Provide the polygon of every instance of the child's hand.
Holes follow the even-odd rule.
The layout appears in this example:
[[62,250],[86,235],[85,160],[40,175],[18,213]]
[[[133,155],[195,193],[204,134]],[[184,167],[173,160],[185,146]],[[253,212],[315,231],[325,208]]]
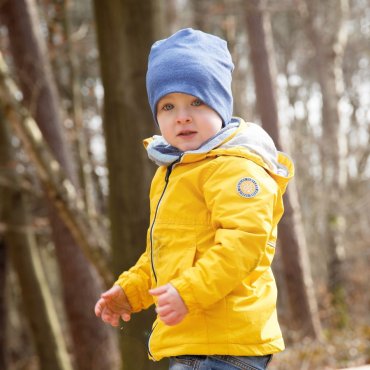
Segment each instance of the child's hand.
[[131,308],[125,293],[121,287],[116,285],[111,288],[102,294],[100,299],[97,302],[95,306],[95,312],[96,316],[100,317],[104,322],[108,323],[113,326],[119,326],[119,321],[120,317],[125,321],[129,321],[131,317]]
[[170,326],[175,325],[181,322],[184,318],[188,312],[188,310],[186,306],[178,292],[171,284],[167,284],[148,291],[150,294],[158,297],[158,301],[156,311],[160,318],[165,324]]

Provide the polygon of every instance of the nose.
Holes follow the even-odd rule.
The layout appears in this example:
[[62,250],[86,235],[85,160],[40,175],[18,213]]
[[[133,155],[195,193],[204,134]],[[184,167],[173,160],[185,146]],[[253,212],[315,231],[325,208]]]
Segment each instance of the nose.
[[180,111],[179,111],[176,117],[176,122],[180,124],[185,124],[190,123],[192,122],[192,118],[188,111],[185,109]]

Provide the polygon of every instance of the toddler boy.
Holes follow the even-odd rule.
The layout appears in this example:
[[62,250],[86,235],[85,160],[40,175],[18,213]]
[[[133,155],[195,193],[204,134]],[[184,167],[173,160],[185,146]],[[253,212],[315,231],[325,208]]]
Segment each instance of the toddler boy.
[[167,39],[156,42],[150,51],[147,78],[147,91],[154,118],[162,133],[144,141],[149,157],[159,166],[152,182],[150,193],[150,224],[148,229],[146,250],[130,270],[122,273],[113,287],[102,295],[95,307],[96,316],[116,327],[121,319],[128,321],[131,315],[155,304],[157,315],[149,341],[149,356],[154,360],[170,357],[170,369],[265,369],[273,354],[285,349],[277,318],[276,307],[277,290],[271,267],[277,241],[277,225],[283,213],[282,196],[289,180],[293,175],[293,165],[285,155],[277,151],[272,140],[264,130],[257,125],[232,116],[233,101],[231,89],[232,61],[225,41],[215,36],[190,29],[179,31]]

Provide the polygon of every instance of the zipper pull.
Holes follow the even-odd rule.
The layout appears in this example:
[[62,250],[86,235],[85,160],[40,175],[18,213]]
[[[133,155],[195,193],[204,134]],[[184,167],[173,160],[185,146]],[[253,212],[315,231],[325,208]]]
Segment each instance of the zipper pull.
[[169,177],[171,173],[172,169],[172,164],[168,166],[167,169],[165,178],[165,182],[168,183]]

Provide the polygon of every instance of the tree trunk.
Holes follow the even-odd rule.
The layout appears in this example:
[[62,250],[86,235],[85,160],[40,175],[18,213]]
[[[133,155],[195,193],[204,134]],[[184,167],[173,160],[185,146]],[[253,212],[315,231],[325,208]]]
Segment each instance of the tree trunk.
[[[101,71],[104,88],[104,126],[109,174],[109,209],[111,224],[114,270],[117,275],[133,265],[145,248],[149,214],[148,199],[148,190],[153,171],[142,144],[144,138],[153,135],[156,126],[149,108],[145,86],[148,53],[155,38],[154,30],[156,29],[155,20],[161,18],[155,14],[155,1],[114,0],[108,1],[94,0],[100,56]],[[122,336],[123,356],[123,369],[153,369],[163,365],[152,363],[147,359],[147,342],[153,318],[153,312],[146,312],[132,318],[132,322],[125,324]]]
[[[55,11],[63,28],[63,33],[65,49],[65,57],[68,68],[69,78],[66,89],[67,89],[71,105],[69,110],[69,114],[74,124],[73,130],[74,136],[73,145],[77,154],[78,170],[80,187],[79,191],[83,194],[86,213],[91,217],[97,217],[96,204],[94,194],[95,192],[92,171],[93,167],[89,155],[89,143],[87,139],[87,134],[84,127],[83,104],[81,93],[81,85],[79,77],[81,74],[81,68],[76,48],[71,35],[72,30],[71,27],[72,2],[67,0],[58,6],[55,4]],[[58,47],[54,45],[54,49]],[[61,91],[62,87],[58,89]]]
[[[292,322],[301,335],[316,338],[321,338],[321,328],[319,319],[316,299],[314,293],[306,244],[299,205],[297,198],[295,185],[292,181],[285,197],[285,214],[279,226],[279,237],[288,293],[292,315]],[[260,115],[263,127],[268,131],[279,149],[282,147],[279,133],[278,114],[275,94],[274,77],[274,71],[272,59],[273,54],[271,37],[268,20],[262,10],[259,0],[248,1],[246,20],[253,72],[256,90],[257,108]]]
[[47,370],[72,370],[72,364],[68,353],[67,348],[50,292],[34,237],[31,231],[21,232],[13,229],[20,228],[26,228],[29,221],[29,213],[27,209],[27,205],[26,194],[12,191],[8,196],[10,202],[5,221],[12,226],[6,236],[7,245],[10,245],[10,255],[12,263],[17,273],[22,292],[22,300],[25,307],[35,343],[40,363],[40,369]]
[[21,193],[15,169],[9,166],[15,161],[10,142],[10,136],[5,123],[5,119],[0,119],[0,168],[6,170],[8,176],[14,186],[11,190],[10,186],[2,191],[2,220],[7,227],[5,237],[9,249],[12,262],[17,273],[22,292],[23,301],[33,334],[42,370],[72,370],[72,366],[53,302],[36,244],[34,236],[28,225],[30,216],[27,203],[27,194]]
[[[62,169],[51,152],[36,123],[25,107],[18,102],[17,95],[18,90],[15,83],[9,76],[9,71],[0,53],[0,104],[3,108],[7,120],[12,126],[32,161],[40,181],[50,201],[57,210],[59,215],[82,250],[84,254],[97,269],[108,287],[113,283],[113,277],[108,265],[109,244],[106,235],[106,230],[93,218],[89,218],[83,206],[83,201],[76,189],[66,177]],[[10,184],[5,176],[2,181],[6,184]]]
[[[0,231],[0,369],[6,369],[6,354],[5,350],[6,346],[6,317],[5,300],[6,264],[7,258],[5,242],[4,237]],[[2,202],[3,197],[1,185],[0,187],[0,205]],[[1,214],[1,208],[0,210],[0,216]]]
[[304,21],[306,32],[313,46],[317,73],[322,96],[322,124],[323,130],[321,147],[321,152],[323,168],[323,178],[324,190],[327,195],[325,207],[326,213],[326,240],[325,240],[330,258],[328,266],[329,285],[336,311],[335,324],[341,327],[345,326],[348,319],[344,287],[344,280],[343,263],[345,258],[343,242],[345,230],[345,218],[339,201],[342,197],[347,183],[347,173],[344,161],[347,151],[347,139],[341,131],[341,121],[339,111],[339,101],[343,91],[344,82],[342,71],[343,54],[347,40],[346,27],[344,23],[349,6],[348,0],[339,0],[335,6],[334,35],[327,39],[315,28],[315,17],[317,13],[318,2],[306,0],[301,9],[301,15]]
[[[44,55],[45,48],[38,33],[38,22],[35,6],[32,0],[11,0],[2,4],[0,10],[9,30],[10,45],[24,98],[29,110],[33,112],[37,122],[52,151],[65,172],[71,181],[76,185],[76,176],[73,169],[71,153],[68,149],[64,137],[58,105],[57,93],[52,79],[49,65]],[[54,207],[49,203],[50,218],[62,280],[64,302],[72,335],[78,368],[84,370],[114,368],[115,358],[114,342],[111,331],[100,321],[94,317],[93,308],[95,303],[102,288],[97,275],[80,250],[66,227],[61,221]]]
[[[6,294],[6,282],[7,256],[7,252],[4,235],[4,230],[0,229],[0,369],[7,369],[6,358],[6,350],[5,352],[6,344],[6,306],[5,302]],[[0,176],[7,172],[2,159],[7,157],[7,152],[6,148],[2,144],[2,134],[0,130]],[[5,193],[4,189],[0,183],[0,225],[3,221],[4,204],[5,198]],[[3,123],[3,119],[1,111],[0,114],[0,127]]]

